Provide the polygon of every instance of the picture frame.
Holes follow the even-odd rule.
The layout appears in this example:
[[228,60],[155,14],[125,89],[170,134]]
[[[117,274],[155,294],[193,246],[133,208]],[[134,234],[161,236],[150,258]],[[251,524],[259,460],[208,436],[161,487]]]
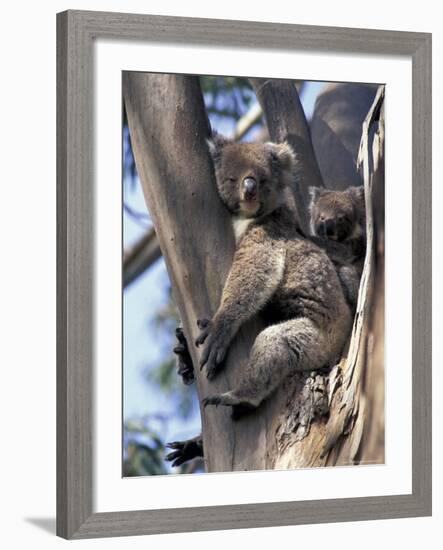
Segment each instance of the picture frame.
[[[67,539],[258,527],[422,516],[431,515],[431,154],[431,34],[424,33],[324,27],[83,11],[67,11],[57,15],[57,534]],[[93,513],[93,338],[94,208],[92,179],[93,169],[93,42],[98,38],[115,38],[123,40],[147,40],[160,43],[219,45],[226,42],[237,47],[317,51],[407,56],[412,62],[413,122],[412,165],[413,180],[412,303],[412,493],[403,495],[248,504]]]

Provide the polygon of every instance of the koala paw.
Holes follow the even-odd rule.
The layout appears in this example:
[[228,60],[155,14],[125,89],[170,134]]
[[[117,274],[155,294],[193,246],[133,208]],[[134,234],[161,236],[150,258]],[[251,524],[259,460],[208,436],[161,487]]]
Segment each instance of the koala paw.
[[208,405],[213,405],[217,407],[221,403],[222,399],[222,395],[213,395],[202,399],[202,404],[205,409]]
[[167,444],[166,447],[174,451],[166,455],[165,459],[170,462],[172,467],[177,467],[188,461],[198,457],[203,457],[203,445],[201,436],[189,440],[172,442]]
[[221,394],[217,394],[207,397],[202,400],[202,405],[205,407],[209,405],[213,405],[217,407],[220,405],[225,406],[232,406],[232,419],[235,421],[240,419],[254,412],[256,408],[256,406],[248,402],[244,399],[241,399],[234,394],[236,393],[232,391]]
[[203,344],[205,341],[210,332],[211,328],[211,322],[209,319],[203,318],[205,319],[198,319],[197,321],[197,325],[200,330],[200,335],[196,338],[195,343],[197,347]]
[[195,378],[194,375],[194,368],[188,347],[186,338],[181,327],[177,327],[176,331],[177,345],[173,348],[173,352],[177,355],[177,361],[178,373],[182,378],[184,384],[189,385],[193,383]]
[[220,394],[215,394],[207,397],[202,400],[202,404],[205,408],[209,405],[213,405],[217,407],[218,405],[227,406],[232,406],[240,404],[240,400],[235,396],[234,392],[230,391]]
[[220,369],[223,363],[227,353],[230,341],[227,333],[212,322],[206,319],[202,319],[197,322],[201,332],[196,341],[197,346],[204,344],[204,346],[200,360],[200,371],[206,366],[207,378],[211,380],[215,377],[217,373]]

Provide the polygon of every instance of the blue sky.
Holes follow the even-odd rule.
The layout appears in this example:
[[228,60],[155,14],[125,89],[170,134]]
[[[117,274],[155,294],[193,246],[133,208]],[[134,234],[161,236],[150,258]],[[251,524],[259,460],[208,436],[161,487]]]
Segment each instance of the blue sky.
[[[147,382],[146,371],[162,362],[168,351],[165,346],[170,343],[155,326],[154,318],[157,311],[168,302],[169,280],[163,259],[160,259],[148,270],[131,284],[124,292],[123,358],[124,358],[123,374],[124,420],[153,413],[172,417],[171,421],[161,428],[163,437],[168,441],[186,439],[195,436],[200,429],[200,419],[195,413],[185,423],[176,416],[175,403],[170,399],[166,399],[156,386]],[[125,247],[136,240],[146,231],[145,226],[138,224],[125,213],[124,218],[124,241]],[[139,212],[146,211],[144,200],[138,180],[135,190],[128,193],[127,202]]]

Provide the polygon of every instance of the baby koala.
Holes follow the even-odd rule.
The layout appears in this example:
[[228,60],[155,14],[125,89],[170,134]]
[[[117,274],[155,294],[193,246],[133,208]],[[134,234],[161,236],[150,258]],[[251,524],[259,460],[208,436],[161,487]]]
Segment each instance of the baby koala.
[[364,191],[364,187],[350,187],[343,191],[335,191],[311,186],[310,191],[311,198],[310,209],[311,238],[316,244],[324,249],[335,265],[349,304],[354,311],[356,307],[360,280],[362,274],[366,249],[366,219]]

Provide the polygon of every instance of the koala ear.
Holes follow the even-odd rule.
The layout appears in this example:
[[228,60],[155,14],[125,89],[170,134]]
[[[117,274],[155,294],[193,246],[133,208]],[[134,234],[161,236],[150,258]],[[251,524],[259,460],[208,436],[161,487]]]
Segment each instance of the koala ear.
[[278,143],[267,142],[265,146],[270,152],[273,157],[278,161],[282,169],[288,171],[293,171],[295,167],[296,161],[296,156],[291,146],[286,142]]
[[357,187],[358,186],[350,187],[349,186],[348,191],[351,197],[352,198],[357,202],[364,201],[364,195],[365,197],[364,190],[364,186],[362,185]]
[[232,141],[228,139],[214,131],[211,138],[209,138],[206,140],[209,150],[214,162],[218,162],[220,158],[223,147],[227,145],[228,143],[232,143]]

